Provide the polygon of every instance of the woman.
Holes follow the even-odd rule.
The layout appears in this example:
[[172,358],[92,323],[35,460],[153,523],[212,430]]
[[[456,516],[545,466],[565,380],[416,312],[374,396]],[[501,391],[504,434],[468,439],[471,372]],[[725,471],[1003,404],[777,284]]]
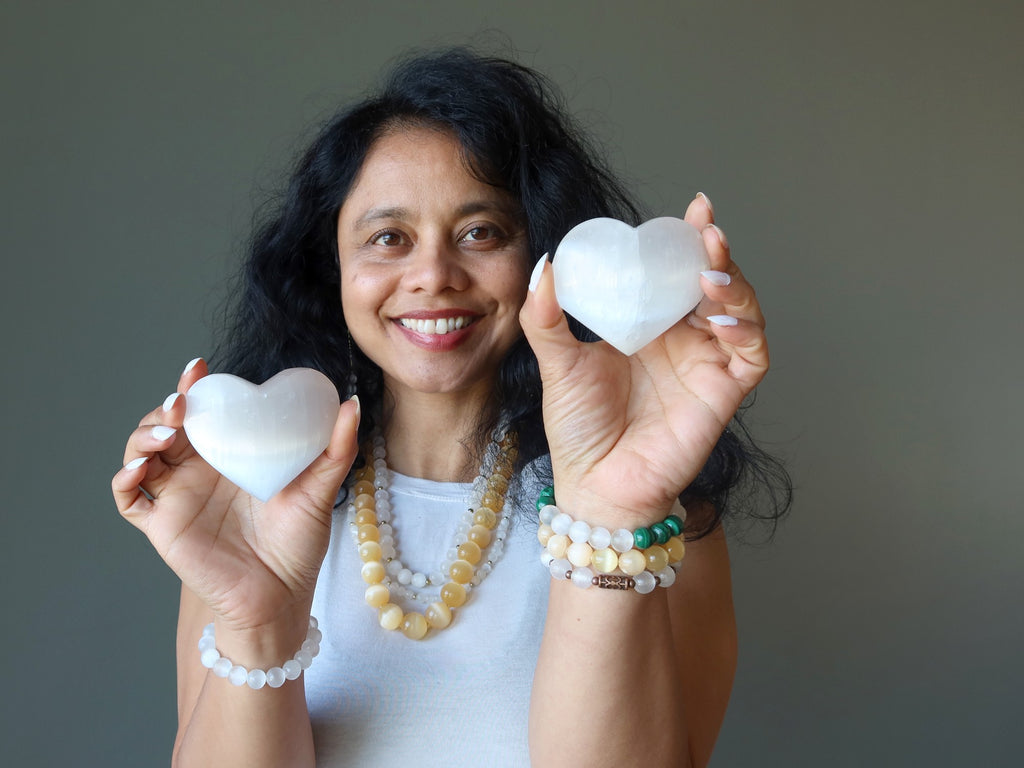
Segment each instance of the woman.
[[[181,429],[189,387],[209,370],[201,359],[189,364],[174,393],[132,433],[113,490],[119,508],[183,580],[178,632],[179,730],[174,756],[178,765],[389,765],[413,758],[424,764],[513,766],[702,765],[708,761],[728,700],[737,655],[727,551],[719,520],[725,495],[749,458],[727,424],[768,368],[764,323],[753,291],[733,262],[707,197],[697,195],[685,219],[700,229],[713,266],[701,279],[706,298],[696,311],[630,359],[570,326],[558,305],[546,256],[573,225],[599,215],[639,223],[638,212],[559,112],[542,79],[513,63],[451,51],[410,61],[399,67],[379,95],[334,118],[303,157],[281,210],[257,235],[246,269],[246,289],[223,354],[222,368],[258,382],[287,367],[308,366],[326,372],[345,395],[328,448],[295,481],[263,505],[220,476],[193,451]],[[599,530],[647,528],[687,503],[688,546],[677,584],[645,594],[605,588],[579,589],[538,564],[536,499],[552,477],[558,510]],[[293,656],[308,667],[300,677],[252,691],[219,678],[233,666],[270,671]],[[295,650],[320,651],[311,667]],[[468,503],[474,516],[458,528]]]

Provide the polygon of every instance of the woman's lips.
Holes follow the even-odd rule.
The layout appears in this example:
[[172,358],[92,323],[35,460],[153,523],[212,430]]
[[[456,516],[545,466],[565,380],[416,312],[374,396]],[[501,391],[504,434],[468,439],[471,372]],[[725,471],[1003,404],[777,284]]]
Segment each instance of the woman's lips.
[[407,339],[420,348],[436,351],[446,351],[454,348],[466,340],[472,332],[472,328],[480,316],[465,310],[418,310],[404,314],[393,321]]

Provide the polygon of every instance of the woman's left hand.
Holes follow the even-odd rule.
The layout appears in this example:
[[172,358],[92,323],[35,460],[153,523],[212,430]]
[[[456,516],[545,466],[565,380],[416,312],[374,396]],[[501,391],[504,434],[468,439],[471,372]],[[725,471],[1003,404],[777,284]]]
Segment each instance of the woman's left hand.
[[646,525],[664,516],[682,490],[694,480],[738,407],[764,376],[769,364],[763,317],[753,289],[731,259],[726,237],[713,222],[713,212],[707,198],[700,194],[689,206],[684,219],[701,231],[710,258],[711,278],[700,277],[705,297],[691,314],[629,358],[604,342],[585,344],[575,340],[555,297],[552,268],[547,264],[520,312],[521,325],[539,361],[544,390],[543,411],[559,505],[587,522],[626,527]]

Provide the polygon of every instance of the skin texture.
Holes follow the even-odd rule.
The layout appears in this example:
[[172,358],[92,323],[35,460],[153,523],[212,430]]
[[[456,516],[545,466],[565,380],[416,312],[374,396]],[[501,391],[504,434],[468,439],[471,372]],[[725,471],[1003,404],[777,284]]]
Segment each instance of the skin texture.
[[[690,316],[629,359],[603,343],[584,345],[572,338],[556,300],[550,265],[540,271],[535,290],[527,293],[530,263],[512,200],[468,174],[454,139],[442,132],[413,127],[378,138],[338,218],[342,301],[353,338],[384,370],[389,464],[400,473],[440,480],[471,480],[476,464],[468,445],[487,406],[497,362],[523,331],[538,357],[544,382],[544,414],[560,506],[574,516],[611,527],[631,527],[664,518],[677,494],[696,476],[725,424],[768,367],[763,320],[753,291],[734,264],[705,197],[697,196],[685,217],[702,231],[713,269],[730,274],[728,287],[701,280],[707,297]],[[239,664],[267,668],[291,656],[305,635],[310,603],[328,540],[333,499],[356,453],[357,402],[342,404],[330,444],[322,456],[276,497],[262,505],[223,479],[194,452],[181,428],[189,386],[208,372],[200,360],[178,382],[179,399],[146,415],[127,441],[125,467],[112,480],[115,501],[126,519],[141,529],[183,583],[179,625],[179,732],[174,751],[176,765],[313,765],[313,744],[302,679],[254,696],[234,688],[199,665],[195,645],[205,623],[215,622],[218,649]],[[707,762],[725,711],[735,666],[736,646],[726,539],[718,532],[690,545],[677,586],[645,596],[553,584],[531,702],[530,744],[533,766],[703,765]],[[410,317],[466,317],[474,321],[447,340],[407,332],[395,321]],[[719,314],[735,317],[735,326],[720,326],[706,319]],[[162,440],[152,432],[158,424],[177,430]]]

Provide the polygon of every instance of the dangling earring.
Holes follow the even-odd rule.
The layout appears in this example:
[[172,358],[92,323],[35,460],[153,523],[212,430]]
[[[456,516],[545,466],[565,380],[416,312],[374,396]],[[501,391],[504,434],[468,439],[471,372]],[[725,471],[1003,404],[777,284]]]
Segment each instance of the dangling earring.
[[350,333],[346,331],[347,336],[348,356],[348,360],[349,372],[347,378],[346,398],[351,399],[357,392],[358,379],[355,369],[353,345],[353,341]]

